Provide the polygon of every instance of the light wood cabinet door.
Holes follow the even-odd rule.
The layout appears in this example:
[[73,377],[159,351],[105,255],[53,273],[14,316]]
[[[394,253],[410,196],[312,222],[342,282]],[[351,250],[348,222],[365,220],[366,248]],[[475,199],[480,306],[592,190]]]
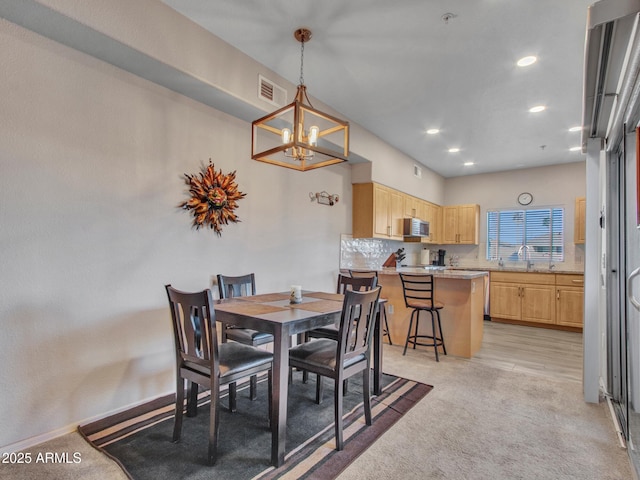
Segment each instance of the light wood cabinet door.
[[443,226],[443,235],[441,241],[445,244],[478,244],[479,240],[479,205],[470,204],[466,205],[448,206],[442,207],[442,212],[443,218],[442,222]]
[[541,323],[547,323],[551,324],[555,323],[556,314],[555,297],[555,287],[550,285],[521,285],[522,313],[521,319],[525,321]]
[[490,285],[490,312],[492,317],[514,320],[521,320],[521,307],[520,286],[516,284],[492,282]]
[[389,192],[390,198],[388,214],[389,216],[389,223],[391,227],[390,234],[392,239],[403,240],[403,229],[404,207],[404,195],[400,192],[392,190]]
[[584,293],[582,287],[560,286],[556,286],[556,323],[559,325],[578,327],[582,328],[584,315]]
[[425,221],[429,222],[429,236],[426,238],[424,243],[431,243],[435,242],[435,233],[437,230],[437,221],[436,216],[435,205],[425,201],[423,201],[421,205],[421,210],[422,214],[421,218]]
[[442,235],[442,242],[445,244],[453,244],[457,243],[458,229],[458,207],[454,206],[446,206],[442,208],[443,219],[442,222],[443,226]]
[[422,218],[421,213],[421,202],[418,198],[408,195],[404,195],[404,212],[403,214],[405,218]]
[[584,244],[586,239],[586,230],[585,226],[586,218],[586,197],[577,197],[575,203],[575,214],[574,231],[574,244]]
[[479,205],[462,205],[458,207],[458,243],[465,244],[479,244]]
[[380,186],[376,185],[374,188],[374,227],[373,234],[377,237],[389,237],[391,234],[391,226],[389,220],[389,211],[391,199],[391,195],[388,190]]
[[434,226],[430,225],[430,241],[434,243],[442,243],[442,207],[431,203],[433,215],[433,225]]

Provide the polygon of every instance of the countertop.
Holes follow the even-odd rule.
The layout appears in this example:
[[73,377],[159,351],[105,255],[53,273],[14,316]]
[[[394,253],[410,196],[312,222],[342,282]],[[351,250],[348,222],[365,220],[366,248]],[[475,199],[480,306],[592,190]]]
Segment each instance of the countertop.
[[415,267],[402,267],[398,268],[385,268],[378,270],[379,275],[397,275],[398,273],[421,274],[427,275],[432,274],[435,278],[468,279],[480,278],[489,275],[488,271],[452,269]]
[[[448,267],[413,267],[383,268],[377,270],[380,275],[394,275],[398,273],[431,274],[437,278],[453,278],[468,279],[479,278],[487,275],[491,272],[497,272],[501,271],[506,272],[533,273],[554,274],[567,274],[582,275],[583,271],[554,269],[550,270],[548,268],[540,269],[535,268],[528,270],[524,268],[509,267],[495,268],[467,267]],[[349,270],[343,270],[346,274]],[[353,269],[357,271],[361,269]],[[372,271],[366,269],[361,270]]]
[[534,264],[534,267],[528,270],[526,268],[512,267],[497,267],[493,268],[467,267],[446,267],[452,269],[458,269],[468,271],[475,271],[477,270],[487,272],[507,272],[530,273],[537,273],[560,274],[572,274],[581,275],[585,272],[574,270],[568,270],[543,268],[536,268]]

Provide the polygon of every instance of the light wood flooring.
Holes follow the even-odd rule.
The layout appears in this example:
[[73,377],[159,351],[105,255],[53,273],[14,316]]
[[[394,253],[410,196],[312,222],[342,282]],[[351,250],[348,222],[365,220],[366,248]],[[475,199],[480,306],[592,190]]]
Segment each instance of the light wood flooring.
[[582,333],[564,331],[485,321],[482,349],[468,361],[481,363],[508,370],[525,372],[531,374],[578,382],[582,382],[583,352],[583,340]]

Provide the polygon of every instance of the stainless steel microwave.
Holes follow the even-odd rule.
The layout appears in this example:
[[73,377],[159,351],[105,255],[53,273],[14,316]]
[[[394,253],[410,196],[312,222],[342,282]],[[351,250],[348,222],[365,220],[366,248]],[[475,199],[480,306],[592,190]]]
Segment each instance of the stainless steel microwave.
[[403,235],[411,237],[429,237],[429,222],[421,220],[417,218],[405,218],[403,221]]

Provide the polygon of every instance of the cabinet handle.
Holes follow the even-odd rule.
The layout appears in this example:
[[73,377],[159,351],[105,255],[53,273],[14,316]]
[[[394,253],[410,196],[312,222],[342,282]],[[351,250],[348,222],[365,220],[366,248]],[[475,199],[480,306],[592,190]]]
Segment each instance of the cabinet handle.
[[577,284],[583,285],[584,284],[584,280],[574,280],[576,279],[572,280],[572,283]]
[[387,226],[387,235],[390,236],[391,236],[391,226]]
[[556,295],[557,300],[560,300],[560,290],[557,290],[557,297]]

